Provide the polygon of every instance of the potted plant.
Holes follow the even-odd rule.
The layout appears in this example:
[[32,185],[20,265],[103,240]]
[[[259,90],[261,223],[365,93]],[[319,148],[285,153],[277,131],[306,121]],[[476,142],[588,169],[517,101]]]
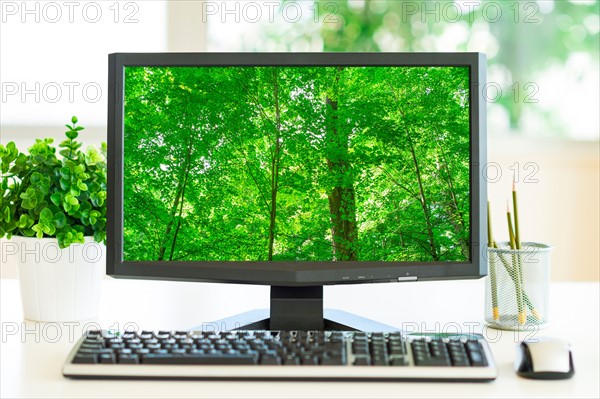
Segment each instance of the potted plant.
[[13,141],[0,146],[1,171],[2,175],[0,205],[0,238],[5,236],[18,246],[18,263],[20,284],[25,318],[38,321],[68,321],[96,318],[104,266],[106,227],[106,143],[102,144],[100,151],[90,146],[85,152],[81,150],[82,144],[76,140],[83,127],[77,125],[77,118],[73,117],[66,133],[66,139],[58,145],[58,155],[51,138],[39,139],[30,147],[27,153],[20,152]]

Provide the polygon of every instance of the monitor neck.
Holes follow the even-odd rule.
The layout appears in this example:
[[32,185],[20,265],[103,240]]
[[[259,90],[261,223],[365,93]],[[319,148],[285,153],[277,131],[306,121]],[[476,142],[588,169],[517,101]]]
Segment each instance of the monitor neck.
[[324,330],[323,304],[323,286],[289,287],[275,286],[271,286],[270,311],[270,330]]

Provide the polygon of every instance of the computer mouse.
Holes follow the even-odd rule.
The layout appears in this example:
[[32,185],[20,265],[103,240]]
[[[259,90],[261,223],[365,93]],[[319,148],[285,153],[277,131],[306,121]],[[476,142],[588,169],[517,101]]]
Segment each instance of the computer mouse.
[[573,356],[570,345],[567,341],[556,338],[538,338],[534,339],[525,340],[517,345],[516,350],[515,370],[518,375],[526,378],[551,380],[552,379],[566,379],[571,378],[574,374]]

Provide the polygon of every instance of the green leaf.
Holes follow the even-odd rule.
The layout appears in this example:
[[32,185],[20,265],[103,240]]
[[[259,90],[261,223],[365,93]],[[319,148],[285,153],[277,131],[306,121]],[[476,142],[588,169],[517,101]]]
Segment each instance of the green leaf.
[[23,193],[20,194],[20,198],[25,199],[35,198],[35,190],[31,188],[29,189],[28,189]]
[[33,198],[34,199],[24,199],[21,204],[21,205],[24,209],[31,210],[35,208],[37,204],[37,199]]
[[78,135],[77,131],[71,130],[65,133],[68,138],[72,140],[74,140]]
[[33,183],[38,183],[42,179],[42,175],[38,172],[33,172],[30,178],[30,181]]
[[33,237],[35,235],[35,231],[31,228],[27,229],[22,229],[21,232],[22,233],[26,236],[29,237]]
[[41,211],[40,216],[40,221],[43,222],[47,223],[51,221],[52,221],[53,215],[51,210],[47,208],[45,208]]
[[42,225],[38,223],[32,226],[32,229],[35,233],[36,237],[40,239],[43,238],[44,234],[43,229],[43,225]]
[[61,189],[66,190],[68,190],[70,186],[70,182],[68,180],[61,178],[59,181],[59,183],[61,187]]
[[54,225],[55,223],[56,228],[61,229],[65,226],[67,222],[67,218],[65,214],[61,212],[59,213],[54,214],[53,219]]
[[71,176],[71,172],[69,167],[62,167],[60,170],[60,176],[63,178],[67,179]]
[[43,209],[45,209],[48,205],[47,201],[43,200],[42,201],[38,201],[34,209],[34,213],[36,214],[40,214],[41,213]]
[[100,190],[100,188],[101,188],[99,184],[95,182],[90,182],[92,183],[88,183],[88,191],[94,193]]
[[60,193],[55,193],[50,196],[50,198],[51,200],[54,205],[59,206],[61,201],[61,197]]
[[24,214],[19,218],[19,220],[16,224],[18,228],[26,228],[31,226],[28,226],[28,221],[29,223],[30,219],[33,224],[33,219],[31,219],[28,215]]

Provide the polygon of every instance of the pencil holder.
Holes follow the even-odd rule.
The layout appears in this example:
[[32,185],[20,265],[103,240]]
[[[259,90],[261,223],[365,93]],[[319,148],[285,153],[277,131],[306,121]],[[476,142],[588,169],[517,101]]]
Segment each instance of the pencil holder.
[[488,248],[488,274],[486,281],[485,322],[491,327],[508,330],[528,330],[545,327],[548,322],[548,307],[550,268],[550,255],[553,247],[543,244],[523,241],[521,249],[511,250],[507,243],[501,243],[498,248]]

